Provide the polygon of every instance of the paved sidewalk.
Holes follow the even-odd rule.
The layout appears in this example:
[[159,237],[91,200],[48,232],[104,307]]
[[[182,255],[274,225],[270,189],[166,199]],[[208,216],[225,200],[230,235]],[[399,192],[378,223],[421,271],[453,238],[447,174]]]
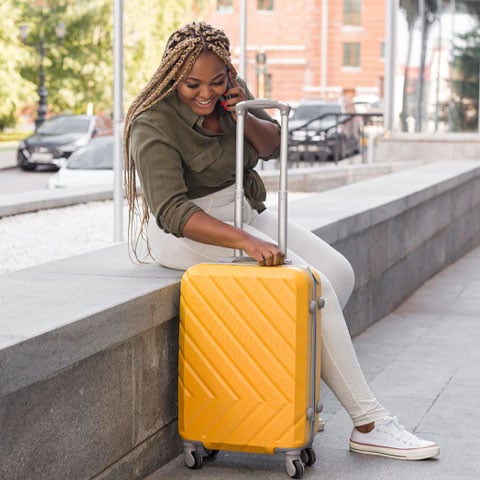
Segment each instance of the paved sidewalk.
[[[441,455],[437,459],[415,462],[402,461],[351,453],[348,449],[348,440],[351,429],[350,420],[329,390],[324,386],[323,393],[325,431],[317,435],[314,446],[317,456],[316,465],[306,469],[303,479],[348,480],[406,480],[475,480],[480,477],[480,246],[429,281],[397,310],[355,338],[354,343],[371,388],[380,400],[401,422],[420,436],[437,441],[441,447]],[[146,480],[193,480],[288,479],[284,466],[284,455],[267,456],[220,452],[216,459],[205,461],[201,470],[190,470],[184,466],[183,456],[179,456]]]

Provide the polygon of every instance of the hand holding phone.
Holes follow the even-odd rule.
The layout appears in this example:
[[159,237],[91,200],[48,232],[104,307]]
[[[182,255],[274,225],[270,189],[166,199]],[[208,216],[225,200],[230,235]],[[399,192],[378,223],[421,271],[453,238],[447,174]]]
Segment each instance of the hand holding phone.
[[[228,66],[226,69],[227,85],[226,91],[229,91],[233,86],[231,82],[230,72],[228,68]],[[232,95],[224,95],[225,100],[228,100],[232,98]]]
[[229,95],[225,94],[233,87],[232,82],[231,84],[230,72],[227,66],[226,71],[226,76],[227,84],[226,89],[220,100],[222,101],[220,103],[224,110],[228,111],[228,107],[226,103],[227,101],[233,97],[233,95]]

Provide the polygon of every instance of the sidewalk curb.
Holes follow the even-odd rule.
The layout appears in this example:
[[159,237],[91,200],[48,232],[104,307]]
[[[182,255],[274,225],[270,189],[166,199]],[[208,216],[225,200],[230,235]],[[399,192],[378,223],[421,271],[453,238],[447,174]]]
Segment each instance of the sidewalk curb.
[[88,187],[71,188],[63,190],[38,190],[13,194],[0,195],[0,218],[30,212],[34,212],[45,209],[56,208],[68,206],[95,201],[111,200],[113,197],[113,189],[97,186],[95,187]]

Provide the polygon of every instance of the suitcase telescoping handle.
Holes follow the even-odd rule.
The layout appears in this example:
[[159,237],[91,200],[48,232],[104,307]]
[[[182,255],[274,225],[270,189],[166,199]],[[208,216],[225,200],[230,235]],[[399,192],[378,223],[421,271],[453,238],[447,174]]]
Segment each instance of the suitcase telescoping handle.
[[[236,141],[236,187],[235,204],[234,225],[238,228],[243,228],[243,201],[244,197],[243,178],[244,164],[243,160],[244,156],[244,138],[245,118],[246,114],[249,109],[279,109],[281,114],[280,166],[280,172],[278,196],[278,246],[284,253],[286,259],[287,249],[287,169],[288,147],[288,116],[290,111],[290,107],[287,103],[266,99],[240,101],[235,107],[237,118]],[[234,253],[234,257],[243,257],[243,252],[235,248]]]

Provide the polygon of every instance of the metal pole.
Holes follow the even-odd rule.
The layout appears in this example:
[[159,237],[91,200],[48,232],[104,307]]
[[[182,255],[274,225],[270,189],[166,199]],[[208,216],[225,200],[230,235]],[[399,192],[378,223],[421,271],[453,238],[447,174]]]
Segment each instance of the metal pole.
[[35,120],[35,124],[36,128],[42,125],[46,118],[48,110],[48,105],[47,101],[48,93],[47,89],[45,85],[45,79],[44,62],[46,51],[45,43],[43,33],[41,33],[39,41],[39,53],[40,57],[39,74],[39,90],[38,88],[39,100],[37,117]]
[[123,202],[124,198],[123,185],[123,159],[122,136],[123,112],[123,0],[114,0],[114,43],[113,47],[114,63],[114,83],[113,87],[114,99],[113,117],[114,139],[114,183],[113,187],[114,207],[114,241],[119,242],[123,241]]
[[448,111],[448,131],[450,132],[454,131],[454,114],[453,110],[455,105],[453,98],[453,92],[454,70],[454,59],[453,55],[455,42],[455,20],[456,4],[455,0],[450,0],[451,27],[450,36],[451,34],[450,45],[450,57],[451,55],[450,64],[450,95]]
[[438,40],[437,47],[438,51],[437,58],[437,74],[435,90],[435,127],[434,129],[437,133],[439,125],[439,101],[440,85],[441,65],[443,40],[442,35],[442,18],[441,20],[442,12],[442,0],[437,0],[437,7],[438,35]]
[[241,0],[240,7],[240,36],[239,45],[240,49],[239,56],[239,69],[238,73],[241,78],[246,80],[246,40],[247,8],[247,4],[246,0]]
[[396,21],[398,6],[398,0],[386,0],[386,22],[385,57],[384,80],[384,130],[392,132],[393,126],[394,97],[395,87],[395,67],[396,35]]
[[422,128],[424,97],[424,74],[425,70],[426,48],[427,21],[426,16],[426,9],[425,0],[418,0],[419,17],[421,24],[421,47],[419,71],[417,81],[416,105],[415,110],[415,132],[417,133],[421,132]]
[[323,0],[322,7],[322,29],[321,38],[322,36],[321,45],[321,84],[322,94],[325,95],[327,87],[327,65],[328,43],[328,0]]
[[477,115],[478,129],[478,133],[480,133],[480,60],[479,63],[479,72],[478,70],[479,78],[478,82],[479,84],[478,102],[477,109]]

